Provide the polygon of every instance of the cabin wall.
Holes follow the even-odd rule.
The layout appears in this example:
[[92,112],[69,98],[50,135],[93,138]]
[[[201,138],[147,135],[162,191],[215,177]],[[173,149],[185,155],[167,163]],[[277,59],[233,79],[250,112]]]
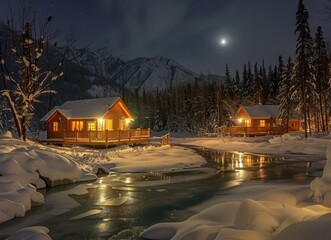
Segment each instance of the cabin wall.
[[290,119],[288,125],[288,130],[291,131],[299,131],[301,130],[300,125],[301,127],[301,121],[298,119]]
[[120,102],[117,102],[106,114],[104,118],[107,119],[113,119],[113,129],[116,130],[120,129],[121,130],[129,129],[129,127],[126,123],[125,119],[130,117],[128,115],[121,105]]
[[[48,119],[47,124],[47,138],[63,138],[63,134],[64,132],[67,128],[68,121],[62,114],[57,111]],[[58,127],[57,131],[54,131],[54,121],[58,126]]]

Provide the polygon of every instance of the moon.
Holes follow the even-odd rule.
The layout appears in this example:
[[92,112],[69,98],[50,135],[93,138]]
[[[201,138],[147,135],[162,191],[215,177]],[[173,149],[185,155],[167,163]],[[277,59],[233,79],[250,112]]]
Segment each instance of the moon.
[[219,42],[221,46],[223,46],[227,45],[228,42],[227,41],[225,38],[222,38],[222,40],[221,38]]

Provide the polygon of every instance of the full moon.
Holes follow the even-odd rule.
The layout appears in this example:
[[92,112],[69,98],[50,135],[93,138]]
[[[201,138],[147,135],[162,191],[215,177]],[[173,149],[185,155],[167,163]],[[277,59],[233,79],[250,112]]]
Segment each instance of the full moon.
[[225,38],[221,38],[223,39],[220,39],[220,43],[223,47],[224,46],[227,44],[227,40]]

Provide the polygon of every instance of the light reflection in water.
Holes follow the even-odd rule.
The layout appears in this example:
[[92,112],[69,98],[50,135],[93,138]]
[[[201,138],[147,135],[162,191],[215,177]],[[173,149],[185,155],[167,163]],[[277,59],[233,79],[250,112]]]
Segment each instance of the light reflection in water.
[[259,168],[264,167],[267,163],[272,162],[277,162],[283,159],[280,157],[272,157],[263,155],[257,156],[259,155],[247,155],[243,153],[221,152],[216,152],[213,156],[213,160],[217,163],[219,170],[224,171],[234,170],[244,168]]

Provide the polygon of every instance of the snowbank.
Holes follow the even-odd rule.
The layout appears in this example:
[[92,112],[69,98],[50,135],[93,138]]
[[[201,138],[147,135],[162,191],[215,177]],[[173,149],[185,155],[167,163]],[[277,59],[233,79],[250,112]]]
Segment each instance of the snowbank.
[[[172,137],[172,142],[181,144],[182,145],[194,145],[225,151],[235,151],[262,154],[270,154],[279,155],[290,158],[300,158],[300,160],[315,161],[324,160],[328,142],[331,136],[319,137],[309,137],[308,139],[304,139],[303,134],[299,132],[293,132],[279,136],[273,136],[249,137],[234,137],[212,138],[178,138]],[[313,154],[315,158],[312,158]]]
[[15,217],[23,217],[26,211],[30,210],[34,206],[38,206],[44,204],[44,198],[42,194],[36,191],[37,189],[60,184],[95,179],[97,178],[86,166],[78,163],[70,157],[66,157],[56,153],[40,149],[38,146],[12,138],[11,132],[5,132],[0,138],[0,223],[11,219]]
[[[326,151],[327,162],[323,172],[323,176],[312,181],[311,186],[301,186],[287,187],[281,186],[254,197],[237,201],[231,201],[219,203],[212,206],[182,222],[176,223],[162,223],[154,225],[143,232],[141,236],[148,239],[197,240],[202,239],[231,240],[229,239],[244,240],[291,240],[328,239],[331,233],[331,190],[331,140]],[[289,141],[297,141],[300,139],[285,137],[276,142]],[[251,188],[246,191],[255,192],[261,192],[259,184],[255,189]],[[240,195],[243,199],[246,193],[241,191]],[[321,204],[316,204],[311,197],[313,191],[314,200]]]
[[51,240],[51,237],[48,235],[49,229],[45,227],[39,226],[33,226],[35,227],[30,227],[22,229],[12,234],[7,240],[22,240],[20,239],[29,240]]
[[324,168],[322,177],[314,179],[311,183],[311,188],[313,193],[313,197],[314,201],[318,203],[322,203],[327,206],[331,207],[331,141],[329,141],[327,150],[326,155],[327,160]]

